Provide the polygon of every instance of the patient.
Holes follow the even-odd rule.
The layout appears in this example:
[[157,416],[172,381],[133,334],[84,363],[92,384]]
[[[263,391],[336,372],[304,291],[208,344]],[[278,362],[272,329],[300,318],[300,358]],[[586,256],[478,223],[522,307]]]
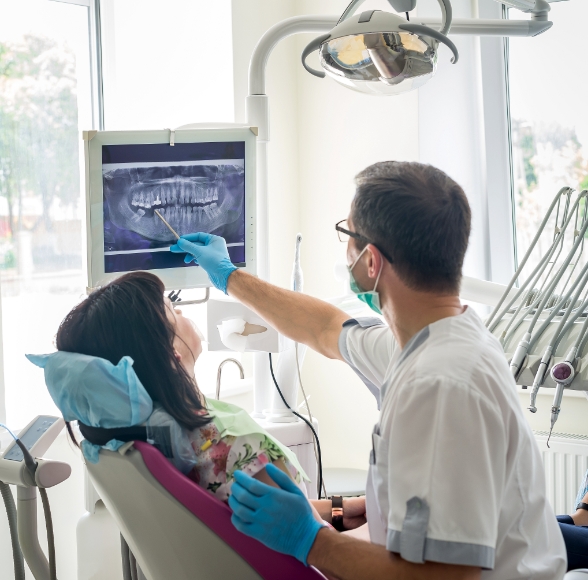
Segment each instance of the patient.
[[[225,502],[229,497],[235,470],[242,470],[269,485],[276,485],[266,472],[265,465],[271,462],[288,474],[305,490],[298,462],[292,452],[267,434],[238,407],[214,401],[207,401],[198,388],[193,367],[202,350],[201,337],[197,328],[164,294],[164,284],[155,275],[145,272],[134,272],[125,275],[92,293],[66,316],[57,333],[56,342],[57,350],[99,357],[115,365],[126,355],[132,358],[134,371],[153,402],[157,425],[179,424],[183,439],[188,441],[188,450],[175,449],[176,455],[191,456],[184,471],[187,476]],[[365,503],[363,498],[351,498],[344,503],[344,527],[354,529],[365,524]],[[225,416],[233,414],[255,426],[234,436],[219,430],[216,423],[221,409]],[[102,445],[113,439],[122,439],[123,429],[94,429],[80,423],[82,434],[92,443]],[[330,523],[331,501],[316,500],[312,501],[317,517]],[[68,422],[69,435],[75,440],[71,427]],[[93,409],[95,415],[101,411]]]

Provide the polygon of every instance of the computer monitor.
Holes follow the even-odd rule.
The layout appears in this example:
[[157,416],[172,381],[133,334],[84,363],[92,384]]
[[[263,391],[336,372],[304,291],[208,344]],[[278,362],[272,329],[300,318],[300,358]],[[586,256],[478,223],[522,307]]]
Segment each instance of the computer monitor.
[[176,236],[201,231],[225,237],[232,263],[252,273],[256,273],[255,215],[255,168],[256,136],[248,127],[239,128],[203,129],[144,131],[84,131],[86,171],[87,264],[88,288],[98,287],[126,272],[141,270],[151,271],[162,279],[167,289],[207,287],[211,285],[206,273],[193,263],[184,264],[184,255],[171,253],[168,248],[177,240]]

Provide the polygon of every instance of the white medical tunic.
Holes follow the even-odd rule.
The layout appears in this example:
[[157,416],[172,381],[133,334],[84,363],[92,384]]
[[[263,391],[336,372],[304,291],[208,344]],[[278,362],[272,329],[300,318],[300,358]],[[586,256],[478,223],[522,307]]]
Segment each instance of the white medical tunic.
[[400,350],[389,328],[376,319],[351,320],[344,324],[339,344],[342,355],[381,402],[380,420],[374,429],[370,471],[366,493],[368,524],[372,541],[414,563],[429,561],[482,567],[482,579],[509,580],[521,579],[554,580],[563,578],[566,570],[566,551],[557,521],[546,497],[543,465],[533,434],[522,413],[514,382],[501,346],[470,307],[461,314],[440,320],[423,329]]

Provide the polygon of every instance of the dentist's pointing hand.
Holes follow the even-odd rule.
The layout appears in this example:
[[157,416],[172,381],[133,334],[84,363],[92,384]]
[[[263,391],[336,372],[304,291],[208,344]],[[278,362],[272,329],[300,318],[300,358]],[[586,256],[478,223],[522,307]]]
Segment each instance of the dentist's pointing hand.
[[229,505],[233,511],[232,522],[239,531],[256,539],[276,551],[294,556],[303,563],[307,565],[307,557],[318,532],[323,526],[314,517],[309,502],[294,482],[283,472],[272,464],[267,464],[266,469],[267,473],[280,488],[275,488],[261,482],[239,471],[235,471],[235,481],[232,486]]
[[229,256],[225,240],[221,237],[206,233],[199,232],[182,236],[178,239],[176,244],[170,247],[170,251],[176,253],[185,253],[185,263],[195,261],[206,271],[213,285],[218,289],[226,293],[228,277],[233,271],[237,269],[232,263]]

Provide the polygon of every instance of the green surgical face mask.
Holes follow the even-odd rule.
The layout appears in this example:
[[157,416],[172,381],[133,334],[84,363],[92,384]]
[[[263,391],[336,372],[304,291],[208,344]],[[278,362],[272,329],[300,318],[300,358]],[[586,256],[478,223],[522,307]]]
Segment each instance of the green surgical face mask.
[[383,263],[378,274],[374,288],[372,291],[363,291],[357,283],[352,273],[352,271],[365,251],[367,250],[367,245],[359,255],[352,265],[348,267],[350,278],[350,287],[360,300],[367,304],[372,310],[378,314],[382,314],[381,309],[379,293],[376,290],[383,267]]

